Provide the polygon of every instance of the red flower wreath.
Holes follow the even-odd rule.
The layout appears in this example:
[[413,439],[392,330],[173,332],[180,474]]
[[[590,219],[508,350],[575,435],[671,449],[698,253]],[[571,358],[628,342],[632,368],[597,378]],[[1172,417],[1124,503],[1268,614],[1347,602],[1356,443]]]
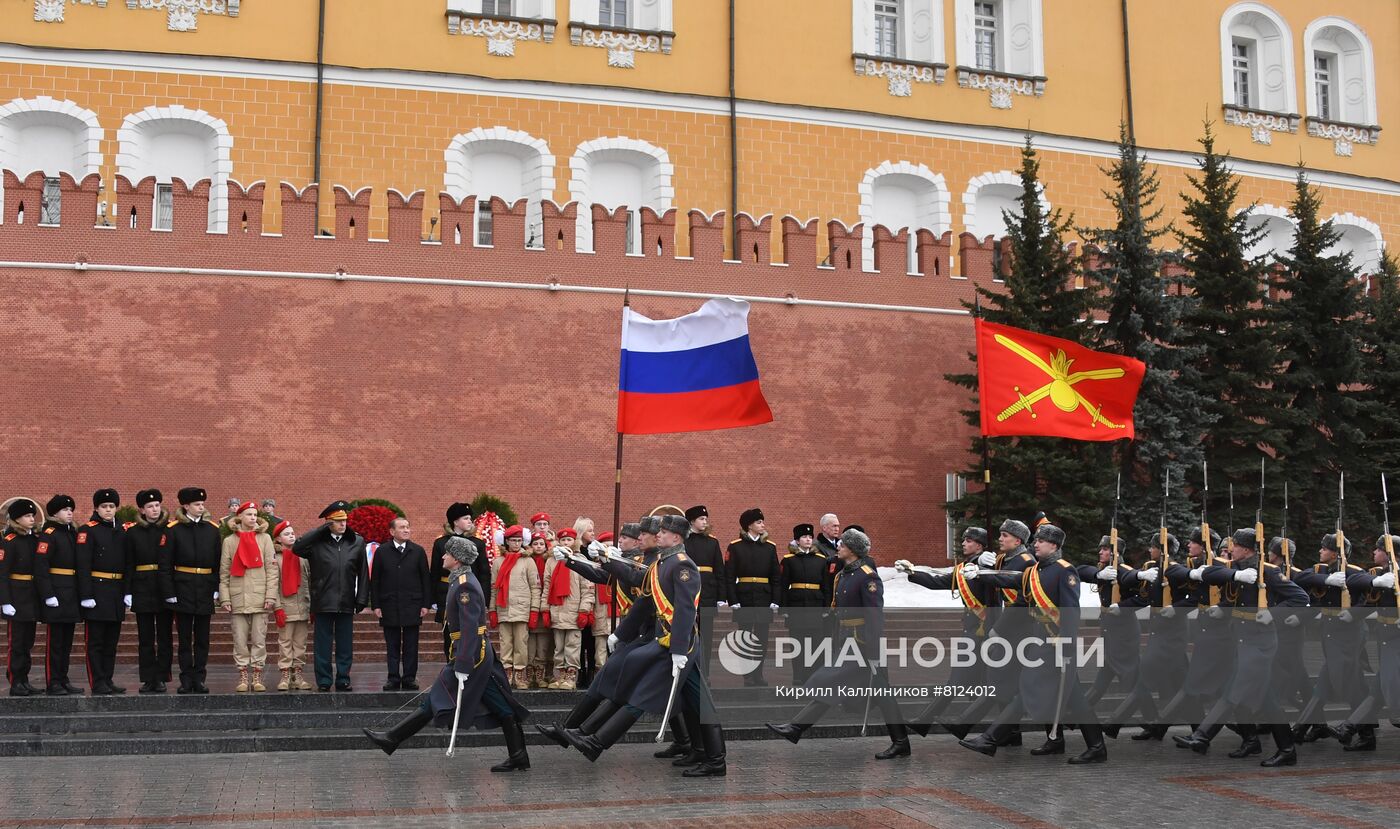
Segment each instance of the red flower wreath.
[[376,505],[360,505],[349,513],[347,522],[350,529],[365,538],[368,542],[385,543],[390,537],[389,531],[391,523],[398,515],[391,509]]

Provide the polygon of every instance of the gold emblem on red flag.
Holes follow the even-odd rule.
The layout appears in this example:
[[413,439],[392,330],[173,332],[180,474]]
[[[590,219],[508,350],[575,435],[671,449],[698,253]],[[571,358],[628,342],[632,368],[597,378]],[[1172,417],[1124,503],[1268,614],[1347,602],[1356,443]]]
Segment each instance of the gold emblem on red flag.
[[1051,378],[1049,382],[1028,394],[1022,394],[1020,385],[1013,387],[1020,399],[997,414],[996,421],[1003,422],[1021,411],[1028,411],[1033,419],[1038,418],[1032,406],[1048,396],[1053,404],[1062,411],[1070,414],[1082,406],[1091,414],[1091,426],[1096,427],[1100,422],[1112,429],[1124,429],[1126,425],[1114,423],[1103,416],[1100,410],[1073,386],[1086,380],[1101,380],[1122,378],[1126,372],[1121,368],[1108,368],[1070,373],[1073,362],[1062,349],[1055,352],[1048,365],[1043,358],[1003,334],[994,334],[995,341],[1038,368]]

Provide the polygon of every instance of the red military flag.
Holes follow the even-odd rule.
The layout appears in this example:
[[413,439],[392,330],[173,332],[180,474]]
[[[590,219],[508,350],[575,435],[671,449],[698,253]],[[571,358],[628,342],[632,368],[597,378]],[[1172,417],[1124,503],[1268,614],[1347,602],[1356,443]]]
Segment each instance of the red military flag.
[[1089,441],[1107,441],[1135,438],[1133,410],[1146,367],[1143,362],[1127,357],[1090,350],[1074,342],[977,319],[976,326],[981,433],[986,436],[1050,436]]

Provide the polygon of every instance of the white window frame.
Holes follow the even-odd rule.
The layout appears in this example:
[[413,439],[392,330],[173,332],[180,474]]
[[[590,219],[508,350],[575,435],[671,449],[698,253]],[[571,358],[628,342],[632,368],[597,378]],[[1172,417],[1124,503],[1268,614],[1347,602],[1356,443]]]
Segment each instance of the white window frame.
[[[1001,4],[996,0],[977,0],[974,4],[974,50],[975,68],[987,71],[1001,71],[1002,64],[1000,42],[1001,34]],[[983,37],[989,33],[990,47],[990,60],[985,59]],[[990,17],[983,7],[989,7],[991,11]],[[989,19],[991,26],[987,25]]]
[[[867,272],[874,271],[873,227],[877,223],[875,197],[876,182],[884,176],[896,175],[919,179],[928,184],[925,188],[927,201],[920,213],[926,221],[909,229],[906,264],[908,274],[919,273],[917,254],[917,230],[926,229],[939,237],[951,228],[951,193],[942,174],[933,173],[926,165],[901,160],[884,162],[867,170],[858,186],[859,203],[858,214],[864,228],[862,243],[862,267]],[[945,274],[951,263],[943,262]],[[889,228],[896,233],[900,228]]]
[[901,40],[902,24],[902,5],[900,0],[874,0],[873,5],[874,9],[875,49],[873,54],[877,56],[896,59],[902,57]]
[[62,209],[62,193],[60,188],[61,184],[59,177],[46,175],[44,179],[41,194],[39,217],[39,225],[44,226],[57,226],[61,225]]
[[[555,20],[556,0],[447,0],[446,9],[449,19],[455,16],[502,17],[510,17],[526,19]],[[502,3],[509,3],[510,11],[502,11],[498,10]]]
[[499,17],[503,16],[507,17],[511,17],[515,16],[515,0],[481,0],[482,13],[488,16]]
[[[117,133],[119,149],[117,160],[117,171],[135,185],[143,178],[148,167],[144,157],[149,151],[145,137],[145,125],[170,121],[190,122],[200,125],[202,131],[206,131],[214,149],[212,167],[204,178],[210,178],[208,225],[208,233],[227,233],[227,186],[232,173],[232,156],[233,138],[225,122],[202,110],[193,110],[180,105],[158,107],[152,106],[127,116]],[[184,182],[187,187],[193,187],[199,179]]]
[[[1271,8],[1259,2],[1239,2],[1228,8],[1220,18],[1220,60],[1222,97],[1226,106],[1292,115],[1298,113],[1296,76],[1294,62],[1294,42],[1288,22]],[[1237,39],[1253,41],[1252,67],[1250,91],[1253,96],[1249,104],[1240,103],[1235,92],[1233,46]]]
[[1232,87],[1236,105],[1250,109],[1258,99],[1256,83],[1257,75],[1257,42],[1251,39],[1241,38],[1233,38],[1231,44]]
[[[923,64],[946,65],[944,45],[944,0],[852,0],[852,54],[898,62],[910,62]],[[880,46],[876,23],[878,1],[882,5],[895,4],[897,9],[896,46],[893,55],[884,55]]]
[[473,216],[473,246],[478,247],[489,248],[494,246],[494,212],[490,198],[477,199]]
[[1336,76],[1339,57],[1331,52],[1314,52],[1312,64],[1313,82],[1313,91],[1316,108],[1315,113],[1317,117],[1327,120],[1340,120],[1338,109],[1334,106],[1337,102]]
[[[75,158],[71,169],[45,170],[46,175],[67,172],[79,183],[89,175],[99,173],[103,158],[100,145],[106,135],[94,113],[68,100],[57,100],[47,95],[28,99],[16,98],[0,106],[0,169],[9,169],[21,178],[34,171],[17,169],[21,164],[14,158],[12,149],[8,145],[10,127],[22,129],[24,122],[33,117],[35,112],[54,113],[72,119],[75,131],[84,132],[84,145]],[[3,180],[0,178],[0,224],[3,224],[4,198]]]
[[[554,175],[556,160],[546,142],[527,133],[502,127],[478,128],[454,136],[445,151],[444,190],[459,202],[470,196],[479,200],[500,194],[481,193],[472,181],[471,165],[467,159],[474,145],[482,143],[519,145],[519,156],[536,166],[537,183],[532,192],[527,192],[525,237],[526,247],[540,248],[543,244],[542,201],[553,199],[556,182]],[[474,217],[470,234],[474,245],[479,238],[478,218]],[[529,244],[533,236],[535,242],[533,246]]]
[[628,209],[637,213],[627,244],[629,253],[634,249],[640,253],[644,248],[641,241],[640,207],[650,207],[659,215],[672,208],[675,195],[673,183],[675,168],[665,149],[641,140],[622,137],[592,139],[579,145],[570,161],[571,175],[569,185],[570,198],[578,204],[577,211],[575,244],[577,252],[594,252],[592,201],[590,194],[591,168],[595,154],[611,151],[624,151],[650,157],[655,166],[655,173],[651,185],[651,196],[641,205],[627,205]]
[[173,183],[157,183],[153,193],[151,229],[155,231],[173,231]]
[[978,0],[955,0],[955,38],[957,66],[976,72],[988,72],[1033,77],[1045,77],[1045,38],[1043,18],[1043,0],[996,0],[998,13],[997,66],[995,70],[978,70],[976,40]]
[[[1313,68],[1319,40],[1328,29],[1337,29],[1354,38],[1360,50],[1341,53],[1328,49],[1328,54],[1335,54],[1333,86],[1333,112],[1335,117],[1329,118],[1321,113],[1315,84],[1308,84],[1308,114],[1314,118],[1368,126],[1378,125],[1378,115],[1374,51],[1369,37],[1360,27],[1348,20],[1338,17],[1323,17],[1312,21],[1304,31],[1304,60],[1307,67]],[[1350,95],[1359,84],[1361,88],[1359,96]],[[1351,97],[1359,97],[1359,101],[1352,102]],[[1354,108],[1360,112],[1348,112]]]
[[633,8],[631,0],[598,0],[598,18],[599,24],[605,27],[620,28],[631,28]]

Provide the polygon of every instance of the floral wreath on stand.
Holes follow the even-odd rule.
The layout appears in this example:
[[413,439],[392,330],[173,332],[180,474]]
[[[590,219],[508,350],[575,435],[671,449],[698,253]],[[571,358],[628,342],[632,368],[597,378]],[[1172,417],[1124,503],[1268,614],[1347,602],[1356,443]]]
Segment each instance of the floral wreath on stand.
[[391,501],[374,498],[366,498],[352,501],[347,520],[349,528],[366,539],[368,543],[381,544],[390,538],[390,525],[395,518],[405,517],[403,510]]
[[477,537],[483,541],[486,548],[484,552],[487,558],[488,563],[494,563],[499,553],[499,545],[503,543],[504,523],[496,513],[488,511],[480,515],[475,522],[475,529]]

